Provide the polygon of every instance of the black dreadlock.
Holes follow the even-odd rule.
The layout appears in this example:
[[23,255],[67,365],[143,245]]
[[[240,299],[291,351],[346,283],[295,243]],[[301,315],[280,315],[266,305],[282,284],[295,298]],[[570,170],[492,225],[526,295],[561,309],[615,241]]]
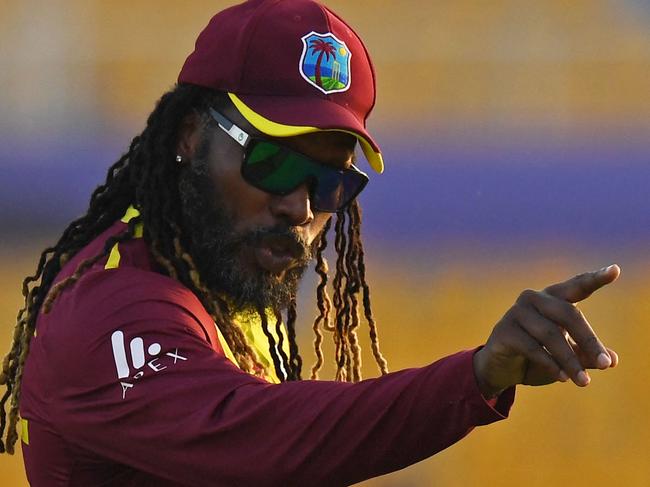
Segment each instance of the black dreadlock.
[[[92,193],[86,214],[70,223],[54,246],[46,248],[41,255],[34,275],[25,278],[22,287],[25,305],[18,313],[11,348],[4,358],[0,375],[0,384],[7,387],[0,401],[0,452],[14,453],[23,369],[39,312],[47,313],[59,294],[77,281],[86,270],[108,254],[114,245],[132,238],[137,225],[143,223],[143,237],[155,260],[166,274],[182,283],[196,295],[217,324],[240,367],[246,372],[253,373],[262,369],[257,356],[240,329],[232,320],[228,304],[215,289],[209,289],[204,283],[191,255],[182,243],[181,232],[182,222],[178,177],[179,166],[174,159],[182,121],[192,112],[203,113],[224,98],[219,92],[191,85],[180,85],[163,95],[148,118],[145,130],[132,140],[128,150],[108,171],[106,181]],[[336,249],[339,254],[333,283],[335,318],[334,326],[330,322],[331,301],[327,293],[328,267],[323,253],[327,245],[326,233],[331,226],[329,222],[320,238],[316,254],[316,271],[320,277],[317,293],[318,316],[314,322],[316,362],[310,374],[316,379],[323,362],[321,329],[333,332],[336,348],[337,380],[360,381],[360,351],[355,331],[359,324],[358,295],[362,294],[364,313],[369,325],[373,353],[382,374],[387,373],[387,364],[379,351],[376,327],[370,308],[370,292],[365,280],[364,254],[360,236],[361,212],[356,200],[347,209],[337,214],[336,231]],[[283,350],[282,315],[276,311],[276,332],[279,338],[278,347],[268,331],[268,320],[263,309],[260,313],[277,376],[283,378],[286,371],[286,380],[300,380],[302,364],[295,335],[296,304],[294,295],[286,312],[289,357]],[[85,246],[122,216],[132,203],[140,210],[140,215],[132,219],[124,232],[107,240],[101,253],[80,263],[71,276],[53,285],[64,264]]]

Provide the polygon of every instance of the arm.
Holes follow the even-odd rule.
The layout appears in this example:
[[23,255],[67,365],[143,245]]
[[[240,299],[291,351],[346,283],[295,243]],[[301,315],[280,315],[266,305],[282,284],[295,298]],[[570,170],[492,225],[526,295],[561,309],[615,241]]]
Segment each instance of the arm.
[[[494,410],[480,395],[473,372],[473,350],[452,355],[421,369],[411,369],[355,384],[320,381],[304,381],[273,385],[242,372],[207,342],[194,316],[176,304],[161,302],[147,304],[149,319],[133,321],[147,303],[138,302],[136,307],[125,307],[111,319],[124,324],[108,330],[96,347],[66,363],[66,380],[54,405],[62,433],[72,442],[112,460],[172,480],[195,485],[345,485],[402,468],[440,451],[466,435],[474,427],[504,418],[512,402],[514,389],[505,392]],[[142,337],[145,350],[152,344],[160,343],[160,351],[150,365],[143,365],[140,378],[131,366],[129,376],[119,380],[110,335],[120,328],[128,352],[131,339]],[[87,370],[97,368],[90,381]]]

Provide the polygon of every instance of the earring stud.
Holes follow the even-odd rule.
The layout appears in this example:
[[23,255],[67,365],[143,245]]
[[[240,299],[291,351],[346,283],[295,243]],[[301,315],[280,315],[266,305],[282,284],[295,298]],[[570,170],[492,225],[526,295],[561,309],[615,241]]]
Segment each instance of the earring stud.
[[176,162],[178,163],[182,163],[183,161],[183,160],[181,155],[177,155],[176,158]]

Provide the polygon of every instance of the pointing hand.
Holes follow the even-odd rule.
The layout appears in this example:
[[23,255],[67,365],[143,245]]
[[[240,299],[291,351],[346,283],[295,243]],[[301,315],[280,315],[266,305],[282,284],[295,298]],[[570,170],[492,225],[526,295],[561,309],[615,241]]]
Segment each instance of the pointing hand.
[[603,345],[580,310],[574,304],[587,298],[598,289],[616,280],[620,273],[619,266],[613,265],[598,271],[582,274],[561,283],[552,285],[541,291],[525,290],[519,297],[514,305],[495,326],[485,346],[474,355],[474,371],[481,391],[485,397],[494,397],[507,388],[515,384],[542,385],[570,379],[578,386],[587,386],[591,380],[585,369],[591,368],[604,369],[618,365],[618,354]]

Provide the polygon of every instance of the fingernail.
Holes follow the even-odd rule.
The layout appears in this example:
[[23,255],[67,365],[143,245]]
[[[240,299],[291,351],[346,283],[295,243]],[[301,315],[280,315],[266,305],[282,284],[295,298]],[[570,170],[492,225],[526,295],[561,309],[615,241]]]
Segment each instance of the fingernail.
[[598,355],[597,360],[597,366],[602,369],[607,368],[611,365],[612,361],[609,355],[603,352]]
[[589,375],[584,371],[580,371],[577,376],[577,383],[580,385],[585,386],[589,384],[590,380]]
[[566,382],[569,378],[569,377],[562,369],[559,374],[559,380],[562,382]]

